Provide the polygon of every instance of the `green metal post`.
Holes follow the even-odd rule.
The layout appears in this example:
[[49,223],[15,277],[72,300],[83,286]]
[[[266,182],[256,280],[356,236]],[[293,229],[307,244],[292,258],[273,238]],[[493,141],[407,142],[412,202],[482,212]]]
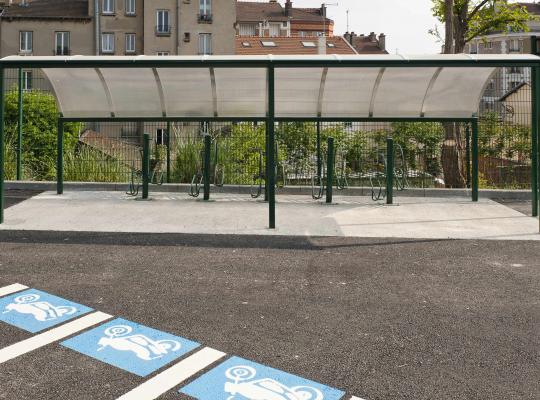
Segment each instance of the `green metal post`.
[[466,123],[466,187],[469,188],[471,187],[471,140],[470,125]]
[[269,142],[269,133],[268,129],[266,129],[265,136],[265,150],[264,154],[266,155],[265,172],[264,177],[265,175],[265,180],[264,185],[265,183],[264,192],[265,190],[264,200],[265,202],[269,201],[268,181],[269,173],[269,164],[268,160],[269,154],[268,146]]
[[22,180],[22,143],[23,121],[23,70],[19,67],[18,74],[18,128],[17,151],[17,156],[16,177],[17,181]]
[[326,203],[332,203],[333,195],[334,168],[334,159],[335,155],[334,144],[334,138],[330,137],[327,140],[327,171],[326,175],[327,179],[326,196]]
[[321,123],[317,121],[317,145],[316,143],[317,149],[316,148],[317,154],[317,176],[322,179],[322,162],[321,141]]
[[210,199],[210,185],[211,151],[211,136],[208,134],[204,136],[204,165],[203,172],[204,194],[204,200],[206,201]]
[[472,121],[472,198],[473,202],[477,202],[479,197],[479,146],[478,137],[479,135],[478,120],[476,119]]
[[389,206],[393,204],[393,193],[394,171],[394,144],[392,138],[387,138],[387,150],[386,183],[386,202]]
[[[539,128],[539,123],[538,119],[540,115],[539,105],[540,101],[539,86],[540,83],[539,70],[538,66],[531,68],[531,81],[532,93],[531,98],[532,104],[531,117],[532,115],[531,136],[531,142],[532,146],[531,153],[531,179],[532,201],[532,216],[538,216],[538,204],[539,200],[538,183],[538,169],[539,165],[538,152]],[[531,53],[534,55],[538,54],[537,37],[532,35],[531,40]]]
[[4,68],[0,68],[0,224],[4,223],[4,178],[5,174],[4,155],[4,128],[5,104],[4,81],[4,75],[5,71]]
[[275,196],[275,71],[273,66],[268,67],[268,112],[266,124],[267,138],[267,154],[266,163],[267,177],[269,212],[269,229],[276,229]]
[[143,133],[143,149],[142,172],[143,186],[142,199],[148,199],[149,195],[150,161],[150,135],[147,133]]
[[170,145],[171,143],[170,139],[171,129],[171,122],[169,121],[167,122],[166,135],[166,161],[167,165],[166,174],[166,179],[167,183],[170,183],[171,173],[171,162]]
[[64,148],[63,144],[64,138],[64,121],[61,119],[58,120],[57,137],[57,194],[62,196],[64,189],[64,176],[63,161],[64,157],[63,152]]

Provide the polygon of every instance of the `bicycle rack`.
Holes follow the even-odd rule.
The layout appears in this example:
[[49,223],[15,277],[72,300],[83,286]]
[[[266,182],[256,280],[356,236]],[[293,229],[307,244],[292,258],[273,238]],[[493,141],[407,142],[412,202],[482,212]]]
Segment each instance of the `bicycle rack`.
[[[336,188],[341,191],[346,189],[348,188],[347,169],[347,161],[344,152],[340,152],[339,155],[339,160],[336,160],[336,164],[337,162],[339,166],[339,173],[336,174]],[[336,173],[338,171],[337,167],[336,169]]]
[[397,190],[402,191],[406,190],[409,186],[408,181],[408,174],[404,152],[403,148],[400,144],[395,144],[395,152],[398,155],[394,155],[394,160],[400,161],[399,166],[394,168],[395,184]]
[[201,189],[204,183],[204,173],[203,169],[204,161],[204,150],[201,150],[200,155],[200,162],[197,167],[197,171],[194,175],[191,182],[189,194],[190,196],[195,198],[199,197]]
[[[135,166],[135,162],[133,162],[132,165],[128,191],[126,193],[127,195],[135,197],[137,196],[140,190],[140,187],[142,183],[142,170],[138,170]],[[143,152],[141,148],[140,151],[139,149],[141,161],[142,161],[143,156]]]
[[[387,163],[385,154],[378,151],[377,156],[376,165],[382,165],[385,172],[376,171],[372,173],[369,177],[371,188],[371,196],[373,201],[377,201],[384,200],[386,197],[385,182]],[[374,180],[376,180],[378,189],[375,188]]]

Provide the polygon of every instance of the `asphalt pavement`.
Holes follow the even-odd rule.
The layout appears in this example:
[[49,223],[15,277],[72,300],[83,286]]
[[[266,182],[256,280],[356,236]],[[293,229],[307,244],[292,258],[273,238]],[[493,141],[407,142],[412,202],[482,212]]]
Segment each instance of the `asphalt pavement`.
[[[364,399],[443,399],[462,400],[510,399],[531,400],[540,398],[540,273],[537,244],[529,242],[512,242],[270,237],[266,236],[158,235],[34,232],[0,232],[0,287],[17,282],[108,313],[198,342],[206,346],[342,390]],[[0,399],[114,399],[147,380],[54,343],[0,365]],[[0,322],[0,345],[4,347],[33,335]],[[164,394],[163,399],[189,399],[177,393],[179,387]]]

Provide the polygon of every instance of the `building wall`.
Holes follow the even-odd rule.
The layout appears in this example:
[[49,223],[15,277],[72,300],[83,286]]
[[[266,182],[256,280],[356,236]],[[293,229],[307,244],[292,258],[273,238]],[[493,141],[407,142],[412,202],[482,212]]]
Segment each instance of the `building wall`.
[[[100,29],[101,33],[114,33],[115,37],[114,55],[126,55],[125,35],[129,33],[136,33],[136,54],[143,54],[144,48],[143,36],[142,33],[144,29],[144,23],[143,12],[144,14],[143,0],[136,0],[136,11],[135,15],[126,15],[125,4],[125,0],[115,0],[115,13],[111,15],[100,13]],[[90,15],[94,14],[94,0],[89,0]],[[102,10],[102,0],[100,1],[100,10]],[[101,49],[101,42],[98,47]]]
[[12,20],[2,19],[0,25],[0,50],[1,57],[19,54],[20,45],[19,44],[21,31],[33,31],[33,51],[31,55],[38,56],[53,56],[55,47],[55,33],[59,31],[70,31],[70,40],[71,54],[84,55],[93,54],[94,43],[92,34],[93,30],[93,25],[90,20],[82,21],[65,21],[29,20],[30,19],[20,20],[16,19]]
[[[195,55],[199,53],[198,39],[200,33],[210,33],[212,37],[212,53],[218,55],[234,54],[236,10],[236,0],[214,0],[212,6],[212,23],[198,21],[199,5],[199,0],[153,0],[145,2],[144,33],[145,54],[152,55],[165,51],[171,54],[190,55]],[[171,33],[168,37],[156,35],[155,28],[157,20],[157,11],[161,9],[169,11],[170,15]],[[184,39],[189,35],[189,41]],[[179,9],[177,13],[177,5],[179,5]]]

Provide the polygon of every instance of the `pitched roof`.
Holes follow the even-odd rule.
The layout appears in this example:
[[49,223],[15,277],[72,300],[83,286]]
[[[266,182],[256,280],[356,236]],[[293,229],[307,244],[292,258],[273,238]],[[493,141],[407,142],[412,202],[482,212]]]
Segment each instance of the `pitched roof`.
[[[285,14],[285,8],[278,2],[259,2],[237,1],[237,21],[246,22],[259,22],[264,20],[273,21],[286,21],[290,18]],[[312,21],[320,23],[322,22],[321,10],[318,8],[298,8],[292,7],[290,16],[292,20]],[[333,23],[332,19],[326,18],[327,23]]]
[[46,19],[90,19],[88,8],[88,0],[36,0],[29,2],[27,6],[13,5],[5,8],[2,14],[2,18],[7,19],[13,18]]
[[[270,54],[275,55],[318,55],[318,38],[284,37],[242,37],[238,36],[236,39],[236,55],[266,55]],[[343,55],[348,54],[353,55],[357,52],[341,37],[336,36],[334,37],[328,37],[326,50],[327,54],[338,54]],[[269,47],[263,46],[262,42],[273,42],[277,46]],[[311,44],[307,46],[303,42]]]
[[372,41],[369,36],[365,36],[361,35],[362,36],[354,36],[352,41],[353,41],[352,45],[359,54],[388,54],[387,50],[382,50],[379,46],[379,41]]
[[505,101],[512,95],[516,93],[521,90],[521,88],[525,87],[526,86],[530,86],[529,84],[525,82],[522,82],[516,86],[501,97],[500,97],[498,101]]

